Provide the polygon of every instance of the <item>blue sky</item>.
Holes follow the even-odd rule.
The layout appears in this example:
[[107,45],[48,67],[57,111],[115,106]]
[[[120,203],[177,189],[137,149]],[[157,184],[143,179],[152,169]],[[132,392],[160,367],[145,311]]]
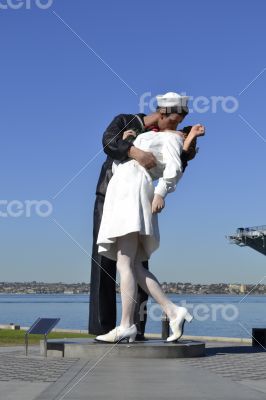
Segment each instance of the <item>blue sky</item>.
[[[150,265],[160,281],[223,282],[258,282],[265,274],[265,258],[250,249],[229,245],[225,238],[226,234],[234,232],[237,227],[265,224],[265,172],[266,168],[265,95],[266,71],[265,40],[266,28],[264,19],[266,7],[263,1],[215,2],[207,0],[182,2],[174,0],[121,2],[99,2],[54,0],[48,9],[39,9],[37,0],[28,1],[29,10],[21,0],[21,9],[5,8],[6,0],[0,0],[1,70],[0,106],[1,110],[0,126],[1,132],[0,161],[1,199],[5,201],[45,200],[51,202],[54,211],[48,219],[36,215],[0,218],[0,280],[21,281],[89,281],[92,232],[92,215],[96,184],[101,166],[105,158],[101,150],[101,139],[104,129],[117,113],[139,113],[141,95],[148,92],[151,98],[157,94],[169,91],[184,92],[196,99],[203,95],[212,105],[204,112],[197,112],[191,100],[192,113],[186,119],[185,124],[204,123],[207,130],[206,138],[200,140],[200,153],[187,170],[175,193],[168,196],[166,208],[160,217],[161,247],[154,255]],[[229,112],[219,103],[214,113],[212,99],[221,96],[230,109],[229,96],[239,105],[234,112]]]

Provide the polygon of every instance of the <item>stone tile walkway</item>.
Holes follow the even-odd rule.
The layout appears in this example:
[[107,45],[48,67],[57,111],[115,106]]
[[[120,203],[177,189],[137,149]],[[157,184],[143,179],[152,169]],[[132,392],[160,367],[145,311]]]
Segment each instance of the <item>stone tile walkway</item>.
[[25,356],[22,350],[17,350],[0,352],[0,382],[8,382],[14,380],[24,382],[55,382],[71,367],[78,361],[75,359],[44,359],[43,357],[39,356],[36,350],[39,352],[39,348],[32,352],[34,355]]
[[23,348],[0,348],[0,398],[6,400],[99,400],[106,398],[118,400],[158,399],[203,400],[264,400],[266,396],[266,351],[255,351],[251,346],[232,343],[218,343],[210,342],[206,344],[207,352],[206,357],[197,358],[161,360],[117,359],[108,356],[100,360],[87,360],[55,358],[46,359],[39,354],[39,347],[31,347],[29,357],[24,356]]
[[242,347],[207,348],[207,356],[203,358],[185,359],[180,360],[183,364],[204,369],[224,377],[230,378],[232,381],[253,380],[266,380],[266,352],[253,352],[251,346],[240,346]]

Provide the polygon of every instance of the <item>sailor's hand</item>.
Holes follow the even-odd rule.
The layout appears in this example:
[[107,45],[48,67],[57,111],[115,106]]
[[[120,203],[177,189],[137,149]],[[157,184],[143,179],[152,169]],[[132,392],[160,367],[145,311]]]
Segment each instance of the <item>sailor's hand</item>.
[[124,132],[123,135],[123,140],[125,140],[129,138],[130,137],[134,137],[135,139],[136,135],[136,132],[133,130],[128,130]]
[[156,166],[156,159],[153,153],[141,150],[134,146],[131,146],[128,153],[129,157],[134,159],[142,166],[146,169],[148,169],[148,170]]
[[193,134],[194,137],[198,137],[206,135],[205,134],[205,128],[204,126],[200,124],[198,124],[194,125],[191,129],[190,134]]
[[163,198],[160,195],[156,194],[155,194],[153,199],[152,206],[152,213],[160,213],[163,209],[165,206],[165,202]]

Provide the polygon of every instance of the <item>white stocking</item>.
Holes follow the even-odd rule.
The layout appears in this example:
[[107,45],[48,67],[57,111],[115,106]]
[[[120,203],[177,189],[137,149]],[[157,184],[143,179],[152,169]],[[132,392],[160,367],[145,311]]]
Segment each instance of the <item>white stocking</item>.
[[135,265],[135,270],[137,282],[142,289],[148,294],[153,297],[156,302],[162,307],[164,311],[170,319],[175,319],[178,307],[172,302],[168,298],[163,291],[158,281],[154,275],[149,271],[145,268],[143,266],[141,262],[136,260]]
[[126,235],[122,237],[117,238],[117,269],[120,275],[120,287],[121,291],[122,311],[122,316],[120,326],[124,328],[128,328],[134,323],[133,319],[134,315],[134,311],[136,303],[137,287],[136,278],[134,268],[134,264],[137,251],[138,243],[138,233],[134,232]]

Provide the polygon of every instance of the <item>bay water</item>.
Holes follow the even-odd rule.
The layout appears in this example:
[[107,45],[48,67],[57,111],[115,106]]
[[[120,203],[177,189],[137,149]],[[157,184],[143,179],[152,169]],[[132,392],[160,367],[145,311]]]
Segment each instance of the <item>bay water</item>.
[[[262,295],[250,295],[246,296],[242,295],[185,295],[169,294],[170,298],[177,304],[186,306],[194,316],[192,323],[185,325],[185,335],[237,337],[244,338],[251,337],[251,332],[253,327],[266,327],[266,296]],[[0,294],[0,324],[7,324],[11,323],[18,324],[22,326],[31,326],[34,321],[39,317],[54,317],[61,318],[57,328],[86,330],[88,326],[89,300],[89,295],[82,294],[78,295],[52,294]],[[157,304],[150,300],[148,304],[148,318],[146,332],[153,333],[161,333],[161,311]],[[121,303],[120,296],[117,294],[117,308],[118,322],[121,314]]]

